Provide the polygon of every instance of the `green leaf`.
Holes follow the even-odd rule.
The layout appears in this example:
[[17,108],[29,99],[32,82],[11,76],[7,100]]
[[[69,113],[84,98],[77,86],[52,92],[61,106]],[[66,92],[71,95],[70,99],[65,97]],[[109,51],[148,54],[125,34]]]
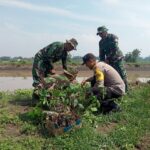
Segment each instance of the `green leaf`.
[[76,99],[75,99],[73,105],[75,108],[78,104],[78,100]]
[[92,112],[96,112],[97,110],[97,108],[96,107],[92,107],[91,110]]
[[84,106],[82,104],[78,104],[79,109],[84,109]]

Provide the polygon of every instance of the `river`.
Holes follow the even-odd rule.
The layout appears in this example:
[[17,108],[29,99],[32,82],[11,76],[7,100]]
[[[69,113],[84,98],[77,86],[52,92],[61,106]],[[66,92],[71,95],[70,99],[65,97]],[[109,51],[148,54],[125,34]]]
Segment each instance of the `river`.
[[[17,89],[28,89],[33,88],[32,85],[32,81],[33,83],[32,77],[25,77],[27,78],[21,77],[0,77],[0,91],[13,91]],[[150,78],[146,78],[142,77],[144,78],[137,78],[136,80],[141,82],[144,83],[145,83],[150,80]],[[77,81],[80,83],[83,80],[87,78],[85,77],[77,77]]]
[[[28,89],[33,88],[32,85],[32,81],[33,83],[32,77],[25,77],[27,78],[21,77],[0,77],[0,91],[13,91],[17,89]],[[77,80],[79,83],[83,80],[87,78],[85,77],[77,77]]]

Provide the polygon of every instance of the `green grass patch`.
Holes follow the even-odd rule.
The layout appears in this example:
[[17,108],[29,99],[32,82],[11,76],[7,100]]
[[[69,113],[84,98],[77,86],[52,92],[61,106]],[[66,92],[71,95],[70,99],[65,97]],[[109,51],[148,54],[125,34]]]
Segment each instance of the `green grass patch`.
[[[0,114],[0,149],[5,150],[27,150],[25,149],[47,150],[54,149],[59,150],[63,149],[68,150],[74,150],[78,149],[83,150],[92,150],[105,149],[110,150],[115,149],[130,150],[134,150],[138,143],[139,144],[141,139],[146,135],[150,135],[150,96],[150,85],[144,85],[146,86],[137,87],[131,90],[129,94],[123,97],[118,103],[123,111],[116,113],[112,113],[108,115],[104,115],[100,114],[96,115],[93,115],[87,111],[82,114],[82,119],[83,127],[78,130],[73,130],[61,136],[51,137],[48,135],[46,130],[41,123],[41,112],[30,105],[32,93],[32,90],[21,90],[10,93],[11,92],[0,92],[0,107],[1,105]],[[21,104],[27,101],[26,106]],[[146,149],[149,149],[148,144]],[[140,145],[144,145],[143,143]]]

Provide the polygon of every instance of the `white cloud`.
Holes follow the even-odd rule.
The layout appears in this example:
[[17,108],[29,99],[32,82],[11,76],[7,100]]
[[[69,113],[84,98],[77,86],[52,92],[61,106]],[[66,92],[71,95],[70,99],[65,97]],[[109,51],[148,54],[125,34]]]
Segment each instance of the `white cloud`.
[[[142,3],[140,8],[140,3],[138,3],[135,6],[132,1],[110,0],[105,0],[101,1],[97,0],[92,0],[98,4],[91,8],[99,10],[107,8],[107,11],[110,10],[110,12],[103,12],[102,14],[95,13],[95,16],[88,16],[88,11],[86,15],[82,14],[78,14],[74,12],[64,9],[41,5],[34,4],[16,0],[0,0],[0,6],[4,6],[24,9],[32,11],[36,11],[40,12],[54,14],[57,18],[57,16],[61,16],[64,18],[69,18],[77,20],[72,22],[65,19],[52,22],[45,22],[53,29],[57,29],[61,30],[64,34],[56,32],[55,34],[50,33],[43,33],[42,27],[40,31],[36,31],[36,33],[31,33],[34,31],[27,31],[27,28],[21,28],[16,23],[12,24],[13,21],[9,20],[10,21],[4,23],[0,25],[0,55],[6,55],[19,56],[17,55],[26,56],[33,56],[41,48],[47,45],[52,42],[57,41],[64,41],[70,38],[74,37],[79,41],[78,51],[75,51],[71,54],[76,55],[83,55],[88,52],[92,52],[96,55],[98,55],[98,44],[99,38],[95,35],[96,31],[97,25],[105,25],[112,31],[119,36],[119,42],[121,50],[125,53],[134,49],[134,48],[138,48],[143,49],[142,54],[143,56],[150,55],[148,50],[149,46],[150,32],[150,20],[145,13],[150,12],[147,5]],[[105,13],[108,15],[109,14],[110,16],[105,16]],[[115,14],[111,14],[112,11]],[[89,25],[88,23],[83,21],[88,21]],[[6,17],[4,20],[7,21]],[[116,7],[119,9],[114,9]],[[114,7],[111,7],[112,4]]]
[[78,50],[77,52],[74,52],[71,54],[76,55],[81,55],[81,56],[85,55],[85,54],[90,52],[93,53],[98,56],[99,50],[98,52],[99,47],[98,49],[98,43],[99,39],[97,39],[96,35],[95,35],[91,33],[89,35],[89,33],[87,34],[80,34],[76,35],[77,40],[79,41]]
[[103,0],[103,2],[109,5],[118,5],[120,1],[121,0]]
[[30,3],[20,1],[16,0],[0,0],[0,5],[6,6],[10,6],[15,7],[22,8],[34,11],[39,11],[53,13],[58,14],[64,16],[62,15],[67,16],[71,15],[70,14],[70,12],[66,10],[62,9],[58,8],[60,9],[54,7],[46,6],[42,6],[34,5]]
[[68,39],[72,38],[72,37],[76,38],[79,44],[78,46],[78,50],[76,51],[71,52],[72,55],[83,55],[87,53],[88,52],[92,52],[96,55],[98,55],[98,40],[95,34],[94,33],[86,34],[81,32],[77,32],[77,34],[71,34],[73,33],[68,34],[64,34],[54,33],[56,34],[40,33],[41,32],[35,33],[27,32],[22,29],[18,26],[15,25],[8,22],[7,22],[0,26],[0,34],[1,32],[0,39],[0,56],[17,56],[30,57],[34,56],[37,51],[51,43],[55,41],[60,41],[65,42],[67,38]]
[[86,21],[92,21],[99,22],[100,18],[98,17],[87,15],[83,15],[74,13],[70,11],[64,9],[52,7],[50,6],[41,6],[29,3],[16,0],[0,0],[0,5],[10,7],[14,7],[21,8],[33,11],[38,11],[42,12],[53,13],[53,14],[69,18],[74,19]]

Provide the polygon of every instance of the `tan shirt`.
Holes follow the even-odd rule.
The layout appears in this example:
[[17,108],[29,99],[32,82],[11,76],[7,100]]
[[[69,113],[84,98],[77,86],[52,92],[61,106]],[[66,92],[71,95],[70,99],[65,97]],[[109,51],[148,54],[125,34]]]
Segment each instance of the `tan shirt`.
[[112,91],[114,88],[115,93],[121,95],[125,94],[125,86],[124,82],[118,73],[114,68],[107,64],[103,62],[97,62],[93,69],[94,73],[94,74],[96,77],[96,82],[97,86],[102,86],[102,85],[107,87],[111,89],[112,87]]

